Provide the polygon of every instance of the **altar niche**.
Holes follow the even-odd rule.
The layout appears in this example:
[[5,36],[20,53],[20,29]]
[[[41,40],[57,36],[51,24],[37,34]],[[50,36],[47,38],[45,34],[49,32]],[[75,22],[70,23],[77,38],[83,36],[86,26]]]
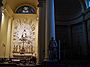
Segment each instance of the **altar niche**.
[[25,18],[21,17],[18,16],[18,18],[14,17],[14,20],[12,22],[12,30],[11,45],[11,49],[10,47],[11,51],[11,57],[28,57],[33,56],[37,57],[38,55],[38,25],[37,16],[36,18],[33,16],[31,16],[35,18],[31,19],[30,20],[30,16],[25,17],[27,18],[23,17]]

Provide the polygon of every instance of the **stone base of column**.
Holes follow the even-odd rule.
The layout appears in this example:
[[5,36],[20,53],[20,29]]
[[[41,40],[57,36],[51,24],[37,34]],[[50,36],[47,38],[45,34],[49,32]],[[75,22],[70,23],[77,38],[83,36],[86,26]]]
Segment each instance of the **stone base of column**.
[[55,59],[53,60],[47,60],[50,62],[57,62],[59,60]]
[[42,64],[43,66],[41,67],[51,67],[49,66],[54,67],[58,67],[58,62],[54,61],[46,61],[42,62]]
[[44,61],[49,62],[57,62],[58,60],[57,59],[51,60],[47,58],[45,58]]
[[44,58],[44,61],[49,61],[49,59],[48,58]]

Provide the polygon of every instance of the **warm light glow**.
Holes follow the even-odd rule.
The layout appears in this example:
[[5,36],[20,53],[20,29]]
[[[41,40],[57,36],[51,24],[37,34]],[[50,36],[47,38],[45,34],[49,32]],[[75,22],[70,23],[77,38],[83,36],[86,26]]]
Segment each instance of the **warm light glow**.
[[36,48],[35,50],[36,42],[36,33],[39,31],[36,31],[36,23],[38,23],[34,20],[30,20],[29,18],[17,18],[19,19],[15,18],[14,19],[12,25],[13,25],[12,28],[12,45],[14,45],[10,48],[12,48],[12,55],[14,56],[18,54],[20,55],[21,53],[25,53],[23,54],[27,56],[27,54],[31,55],[36,54]]
[[2,25],[4,22],[4,13],[2,13]]

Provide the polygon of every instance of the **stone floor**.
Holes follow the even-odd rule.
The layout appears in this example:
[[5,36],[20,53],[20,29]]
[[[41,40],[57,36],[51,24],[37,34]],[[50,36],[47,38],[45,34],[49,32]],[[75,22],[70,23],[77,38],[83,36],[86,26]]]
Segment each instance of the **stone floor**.
[[17,64],[19,65],[13,64],[2,64],[4,63],[0,64],[0,67],[90,67],[90,60],[65,60],[62,62],[63,61],[57,62],[46,62],[46,61],[41,63],[40,65],[36,65],[30,64],[31,65],[25,64],[27,65],[23,64]]

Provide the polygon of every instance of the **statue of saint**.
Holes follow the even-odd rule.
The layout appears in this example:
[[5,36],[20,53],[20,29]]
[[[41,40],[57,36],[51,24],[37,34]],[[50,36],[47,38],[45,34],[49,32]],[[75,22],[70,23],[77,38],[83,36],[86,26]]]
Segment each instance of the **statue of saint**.
[[49,43],[49,59],[55,61],[53,60],[57,60],[57,44],[56,39],[55,41],[53,37],[52,37]]

